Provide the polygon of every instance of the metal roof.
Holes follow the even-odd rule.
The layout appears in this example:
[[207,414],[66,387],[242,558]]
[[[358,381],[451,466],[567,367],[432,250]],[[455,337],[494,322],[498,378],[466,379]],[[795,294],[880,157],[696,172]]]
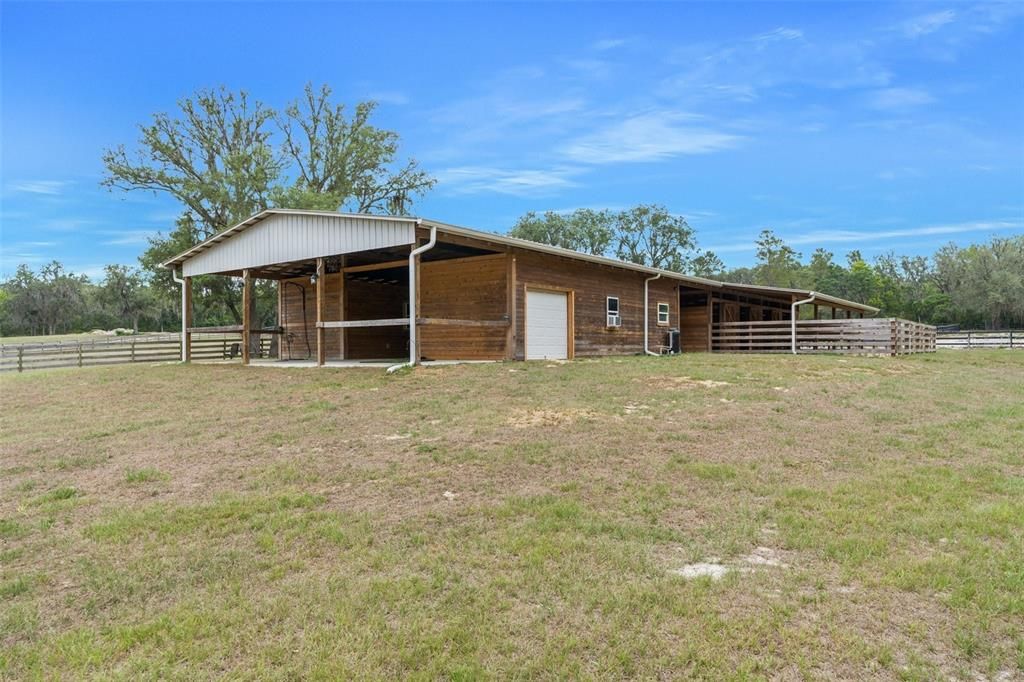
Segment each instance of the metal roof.
[[343,217],[362,219],[408,222],[425,227],[435,227],[441,232],[502,245],[631,270],[652,276],[656,275],[701,286],[716,288],[747,289],[757,291],[809,297],[813,294],[817,300],[871,313],[878,313],[878,308],[808,290],[724,282],[641,265],[602,256],[587,254],[559,247],[494,233],[481,231],[417,217],[343,213],[342,212],[271,208],[263,211],[213,236],[193,247],[162,263],[162,267],[177,268],[188,259],[233,237],[270,216],[278,214]]

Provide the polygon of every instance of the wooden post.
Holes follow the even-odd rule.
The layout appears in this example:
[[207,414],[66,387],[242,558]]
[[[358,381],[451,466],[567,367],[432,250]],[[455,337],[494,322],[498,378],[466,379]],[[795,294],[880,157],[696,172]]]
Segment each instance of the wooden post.
[[189,330],[193,325],[192,286],[192,277],[184,277],[184,309],[182,312],[185,322],[184,323],[185,329],[184,342],[185,346],[184,351],[184,361],[189,363],[191,359],[192,341],[192,335]]
[[78,367],[83,367],[83,358],[82,343],[79,341],[77,351],[78,355],[77,360]]
[[[341,268],[338,274],[339,280],[339,320],[342,321],[346,320],[346,303],[345,274],[344,269],[347,263],[347,257],[343,255],[341,258]],[[342,360],[346,359],[346,338],[347,332],[345,328],[337,329],[339,336],[339,356]]]
[[[420,275],[421,269],[421,256],[417,255],[415,258],[415,286],[416,292],[414,322],[419,325],[418,321],[421,316],[421,279]],[[416,364],[419,364],[421,357],[421,335],[417,329],[416,337],[415,360]],[[414,243],[413,248],[417,248]]]
[[837,309],[834,305],[831,309],[831,319],[838,319],[837,316]]
[[22,347],[18,347],[18,353],[17,362],[18,372],[23,372],[23,360],[24,350]]
[[820,319],[819,314],[819,307],[817,303],[813,304],[813,319],[816,320]]
[[276,327],[281,333],[278,338],[277,359],[279,360],[283,359],[284,348],[285,344],[284,342],[286,331],[283,327],[283,289],[284,281],[279,279],[277,282],[277,308]]
[[251,313],[252,291],[252,280],[250,270],[246,269],[243,272],[243,299],[242,304],[243,310],[242,315],[243,319],[242,340],[242,365],[249,365],[251,358],[250,348],[251,328],[252,324]]
[[[712,341],[713,329],[713,296],[710,288],[707,292],[707,308],[706,312],[707,320],[707,352],[711,352],[713,349]],[[681,339],[682,329],[681,318],[680,321],[680,350],[682,350],[682,341]]]
[[506,339],[505,360],[514,360],[516,351],[516,323],[517,315],[516,310],[517,306],[516,295],[517,286],[516,277],[516,260],[510,251],[507,255],[507,265],[506,314],[509,324],[506,333]]
[[134,363],[135,361],[136,340],[134,338],[131,340],[130,355],[130,362]]
[[321,257],[316,259],[316,318],[317,326],[316,330],[317,352],[317,366],[324,366],[326,359],[326,353],[325,330],[321,325],[325,320],[325,306],[326,302],[325,291],[325,259]]

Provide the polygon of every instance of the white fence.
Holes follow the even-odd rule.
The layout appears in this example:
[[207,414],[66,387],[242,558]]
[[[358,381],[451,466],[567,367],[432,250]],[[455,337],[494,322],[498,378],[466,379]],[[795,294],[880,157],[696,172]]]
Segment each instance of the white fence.
[[1024,330],[987,331],[983,330],[965,330],[952,332],[938,332],[935,344],[940,348],[963,349],[1005,348],[1014,348],[1019,349],[1024,348]]

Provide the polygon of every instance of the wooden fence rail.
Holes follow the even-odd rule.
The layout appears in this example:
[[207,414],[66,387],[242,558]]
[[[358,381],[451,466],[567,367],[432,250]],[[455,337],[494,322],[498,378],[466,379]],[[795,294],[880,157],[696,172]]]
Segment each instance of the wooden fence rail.
[[936,344],[940,348],[963,349],[1004,348],[1019,349],[1024,348],[1024,330],[1007,330],[999,331],[977,330],[961,330],[963,331],[937,332]]
[[[896,318],[859,319],[797,320],[797,353],[826,353],[896,355],[935,351],[935,327]],[[712,351],[719,352],[792,353],[792,330],[790,321],[749,321],[716,323],[712,325]]]
[[[39,343],[0,346],[0,372],[69,367],[79,367],[150,362],[171,362],[180,360],[181,354],[180,336],[164,337],[144,336],[97,342],[91,340],[79,342]],[[224,335],[218,336],[192,338],[192,359],[198,361],[241,359],[238,346],[241,341],[241,335]],[[270,342],[268,338],[260,338],[260,355],[269,354]]]

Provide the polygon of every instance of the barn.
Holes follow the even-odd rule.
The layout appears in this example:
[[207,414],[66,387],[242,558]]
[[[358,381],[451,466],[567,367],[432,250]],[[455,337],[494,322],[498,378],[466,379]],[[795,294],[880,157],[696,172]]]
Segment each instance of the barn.
[[[586,356],[703,351],[788,351],[797,333],[794,314],[826,330],[843,328],[849,344],[856,324],[871,325],[876,308],[808,291],[719,282],[419,218],[268,208],[165,262],[182,288],[183,359],[190,359],[191,334],[214,331],[240,333],[242,362],[249,364],[262,346],[253,339],[275,337],[269,361],[300,361],[320,365],[375,361],[386,362],[563,359]],[[194,277],[222,276],[242,278],[242,324],[229,327],[193,327],[191,298]],[[258,329],[253,326],[253,281],[261,278],[278,282],[277,325]]]

